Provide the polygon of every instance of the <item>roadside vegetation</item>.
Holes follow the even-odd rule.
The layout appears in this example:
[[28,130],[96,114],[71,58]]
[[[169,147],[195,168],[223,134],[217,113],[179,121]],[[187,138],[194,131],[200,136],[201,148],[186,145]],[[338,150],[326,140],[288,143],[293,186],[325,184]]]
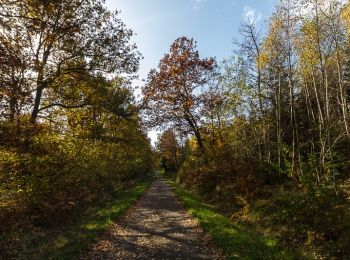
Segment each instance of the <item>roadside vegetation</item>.
[[214,204],[207,203],[197,196],[182,188],[172,180],[168,180],[178,197],[184,204],[186,208],[198,221],[205,231],[211,236],[216,247],[222,250],[227,259],[300,259],[296,251],[291,254],[289,252],[281,248],[278,240],[262,230],[258,230],[256,225],[243,220],[237,221],[233,221],[229,216],[225,216]]
[[[64,221],[44,227],[40,227],[30,224],[19,227],[19,229],[3,234],[9,239],[5,241],[0,240],[0,245],[3,250],[0,255],[1,258],[6,259],[16,258],[23,259],[79,259],[80,255],[86,250],[88,246],[100,238],[103,232],[111,226],[115,220],[131,206],[140,196],[151,183],[154,179],[150,176],[148,176],[128,183],[124,190],[117,192],[106,194],[92,201],[73,210],[69,216],[69,220]],[[5,242],[9,243],[10,247],[6,247]]]
[[[211,57],[201,57],[194,39],[182,36],[175,40],[156,68],[151,70],[142,89],[142,100],[136,102],[132,83],[137,76],[141,56],[132,40],[133,32],[125,26],[118,13],[107,9],[103,0],[30,0],[16,1],[0,0],[0,257],[11,258],[44,257],[58,250],[58,258],[75,256],[101,231],[141,193],[143,188],[132,188],[158,165],[182,187],[176,190],[187,206],[230,257],[251,258],[265,256],[277,258],[350,259],[350,2],[337,0],[279,0],[264,29],[257,28],[254,20],[242,20],[239,40],[235,40],[232,55],[220,63]],[[146,133],[151,127],[161,129],[155,152]],[[80,241],[72,242],[74,236]]]
[[148,116],[147,124],[163,129],[156,144],[161,166],[168,175],[174,177],[179,184],[217,207],[235,223],[248,223],[264,233],[270,234],[284,250],[294,250],[301,253],[301,257],[317,259],[346,259],[350,257],[350,228],[349,223],[350,195],[350,137],[349,133],[350,71],[348,54],[350,50],[350,5],[341,1],[279,1],[265,28],[257,28],[253,20],[242,21],[240,39],[235,41],[233,55],[222,62],[200,56],[195,40],[181,36],[172,44],[168,53],[160,60],[158,68],[150,71],[147,83],[143,88],[145,111]]
[[[131,203],[143,189],[139,188],[131,189],[153,169],[153,152],[140,116],[139,107],[135,100],[131,81],[135,78],[141,56],[130,39],[133,34],[119,18],[117,13],[107,9],[102,0],[92,1],[69,0],[57,1],[14,1],[0,0],[0,224],[0,259],[43,259],[49,256],[68,259],[77,253]],[[129,189],[129,193],[119,194]]]

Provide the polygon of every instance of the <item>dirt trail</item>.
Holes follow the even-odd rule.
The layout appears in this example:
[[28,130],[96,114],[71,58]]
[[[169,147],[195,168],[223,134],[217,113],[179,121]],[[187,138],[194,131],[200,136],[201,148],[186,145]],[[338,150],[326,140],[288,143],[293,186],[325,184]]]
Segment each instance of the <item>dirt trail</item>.
[[197,223],[190,214],[186,212],[181,203],[179,203],[169,185],[162,179],[158,178],[151,187],[131,209],[125,214],[123,218],[117,221],[108,231],[97,244],[91,246],[90,251],[83,255],[81,259],[221,259],[218,253],[212,246],[208,237],[200,228]]

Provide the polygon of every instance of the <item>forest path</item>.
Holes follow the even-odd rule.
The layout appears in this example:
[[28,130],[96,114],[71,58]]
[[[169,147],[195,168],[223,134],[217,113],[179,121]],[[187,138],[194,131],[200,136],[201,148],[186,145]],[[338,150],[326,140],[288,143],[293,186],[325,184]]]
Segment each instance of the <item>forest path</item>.
[[211,244],[209,237],[204,232],[192,216],[186,211],[181,203],[179,203],[169,185],[161,178],[157,178],[152,185],[149,190],[145,192],[138,202],[130,209],[126,213],[121,219],[116,222],[96,244],[91,246],[90,251],[83,255],[81,259],[221,259],[220,255]]

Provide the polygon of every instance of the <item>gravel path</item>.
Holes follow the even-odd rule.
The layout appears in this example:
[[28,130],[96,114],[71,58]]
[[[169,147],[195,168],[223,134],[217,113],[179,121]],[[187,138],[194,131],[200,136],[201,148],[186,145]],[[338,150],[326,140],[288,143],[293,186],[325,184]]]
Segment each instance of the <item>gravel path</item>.
[[91,246],[90,251],[83,255],[81,259],[221,259],[220,255],[213,247],[208,236],[200,228],[197,223],[177,200],[173,192],[167,183],[163,179],[158,178],[136,204],[125,214],[123,218],[117,221],[108,231],[97,244]]

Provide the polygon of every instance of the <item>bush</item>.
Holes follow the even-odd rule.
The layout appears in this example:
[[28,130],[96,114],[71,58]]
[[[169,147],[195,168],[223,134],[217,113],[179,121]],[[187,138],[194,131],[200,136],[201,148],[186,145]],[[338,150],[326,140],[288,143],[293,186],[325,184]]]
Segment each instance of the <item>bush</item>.
[[30,210],[34,216],[41,216],[40,219],[55,219],[57,212],[66,213],[72,208],[77,201],[82,200],[90,194],[96,194],[106,192],[112,192],[122,189],[126,181],[145,174],[151,170],[152,165],[150,151],[145,147],[132,147],[128,144],[79,139],[74,137],[55,134],[43,131],[40,135],[36,135],[31,139],[30,151],[24,152],[6,147],[0,148],[0,210],[3,215],[20,210]]

